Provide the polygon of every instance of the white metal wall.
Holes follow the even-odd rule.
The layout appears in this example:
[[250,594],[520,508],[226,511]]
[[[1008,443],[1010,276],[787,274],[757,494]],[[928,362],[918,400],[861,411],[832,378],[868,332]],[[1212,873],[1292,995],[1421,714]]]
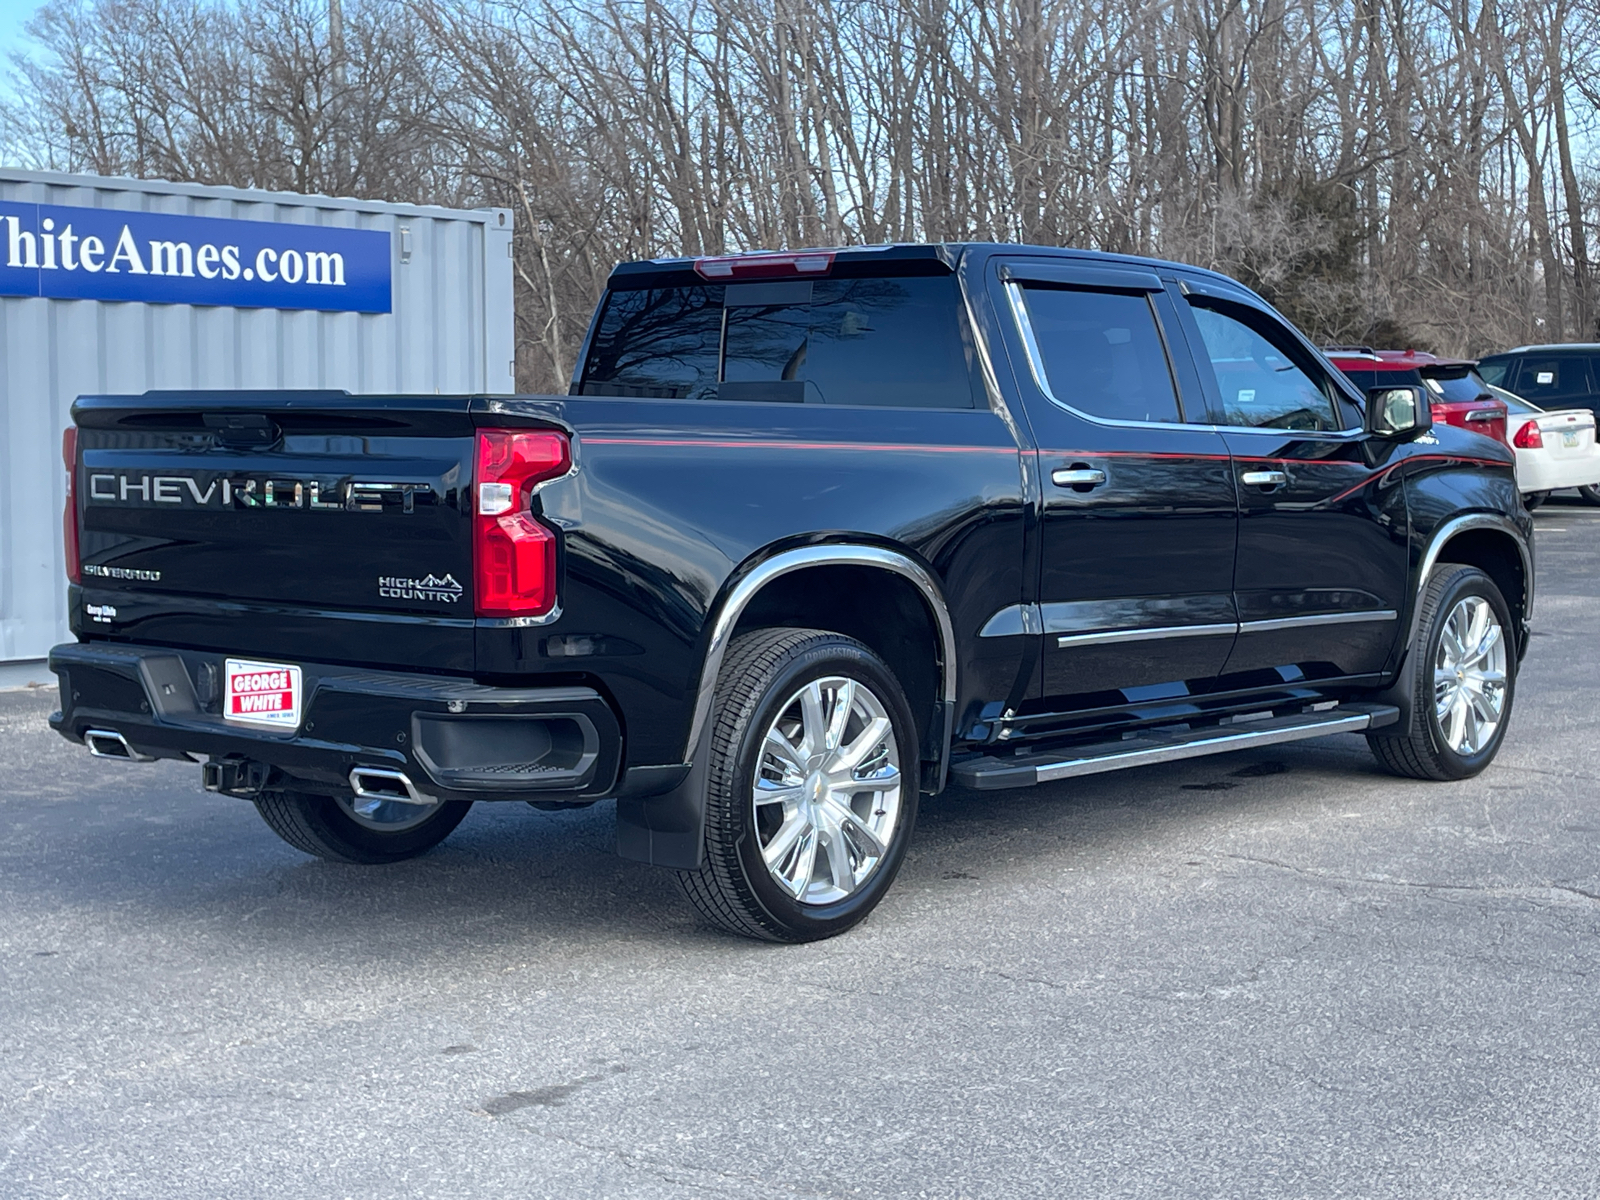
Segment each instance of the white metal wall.
[[512,393],[514,351],[511,212],[502,209],[463,211],[236,189],[0,170],[0,200],[384,230],[391,232],[393,304],[390,314],[368,314],[0,297],[0,632],[0,663],[41,658],[55,642],[68,639],[61,537],[64,477],[59,441],[77,395],[196,388],[341,388],[354,393]]

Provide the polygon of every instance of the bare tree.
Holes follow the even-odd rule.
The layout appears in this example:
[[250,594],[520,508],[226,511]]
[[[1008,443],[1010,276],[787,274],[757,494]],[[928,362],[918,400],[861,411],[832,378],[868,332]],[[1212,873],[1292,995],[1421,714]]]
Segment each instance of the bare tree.
[[1600,90],[1600,0],[420,0],[53,0],[30,27],[42,53],[13,63],[15,99],[0,112],[5,157],[42,167],[515,209],[519,385],[560,389],[570,376],[592,303],[615,260],[751,248],[912,240],[1024,240],[1168,256],[1236,273],[1316,335],[1477,353],[1529,338],[1596,335],[1591,232],[1600,204],[1593,135]]

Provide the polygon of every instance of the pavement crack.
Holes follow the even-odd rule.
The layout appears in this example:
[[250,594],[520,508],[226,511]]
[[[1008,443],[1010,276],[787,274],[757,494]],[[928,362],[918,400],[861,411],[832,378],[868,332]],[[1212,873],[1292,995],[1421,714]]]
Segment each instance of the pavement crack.
[[1552,885],[1555,890],[1569,893],[1595,902],[1600,903],[1600,894],[1592,892],[1579,888],[1568,885],[1555,884],[1557,885]]

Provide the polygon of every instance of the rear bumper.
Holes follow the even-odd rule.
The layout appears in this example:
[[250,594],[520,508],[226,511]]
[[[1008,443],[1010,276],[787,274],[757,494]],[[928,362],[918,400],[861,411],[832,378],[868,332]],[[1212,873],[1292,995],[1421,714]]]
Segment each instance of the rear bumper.
[[263,764],[271,770],[254,772],[254,783],[334,794],[351,791],[350,773],[359,767],[401,773],[431,798],[472,800],[585,800],[613,794],[617,781],[623,739],[615,715],[599,692],[584,687],[494,688],[459,678],[366,670],[302,663],[304,714],[300,729],[288,733],[225,722],[220,710],[221,655],[157,647],[91,642],[56,646],[48,662],[60,681],[61,709],[49,723],[65,737],[81,743],[89,730],[118,734],[136,755],[160,758],[214,759]]
[[1526,493],[1600,484],[1600,449],[1584,457],[1568,458],[1556,458],[1542,452],[1517,450],[1516,474],[1519,489]]

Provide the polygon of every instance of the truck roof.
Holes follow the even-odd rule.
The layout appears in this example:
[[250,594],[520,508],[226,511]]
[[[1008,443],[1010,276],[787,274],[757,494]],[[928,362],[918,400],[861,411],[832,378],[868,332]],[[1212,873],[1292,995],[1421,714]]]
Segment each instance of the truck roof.
[[630,288],[649,286],[681,286],[698,282],[723,282],[748,279],[821,278],[832,274],[850,276],[871,273],[890,263],[895,274],[952,273],[965,255],[975,252],[1044,255],[1151,269],[1179,270],[1192,276],[1209,278],[1254,295],[1245,285],[1221,273],[1188,264],[1154,258],[1067,247],[1004,243],[969,243],[941,242],[805,248],[788,250],[758,249],[722,255],[664,257],[618,263],[609,276],[608,286]]

